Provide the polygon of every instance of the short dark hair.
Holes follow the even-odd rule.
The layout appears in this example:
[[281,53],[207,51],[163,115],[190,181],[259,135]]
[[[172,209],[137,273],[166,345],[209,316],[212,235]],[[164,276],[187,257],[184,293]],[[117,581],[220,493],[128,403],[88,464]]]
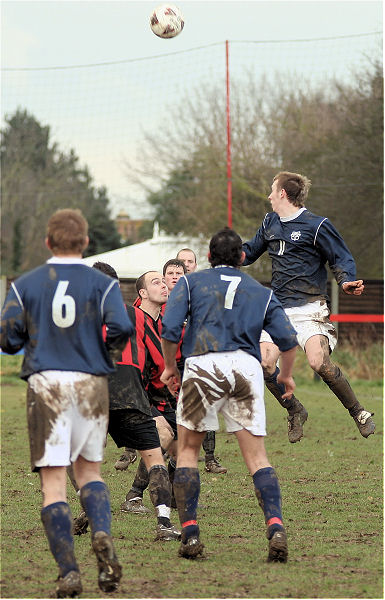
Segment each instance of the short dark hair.
[[119,280],[117,273],[114,268],[110,265],[106,263],[98,261],[91,266],[94,268],[106,274],[115,279]]
[[212,267],[220,265],[226,265],[235,267],[239,267],[242,263],[241,259],[242,251],[242,241],[239,235],[232,229],[225,227],[216,233],[210,240],[209,249],[210,252],[209,261]]
[[158,271],[153,270],[149,270],[141,275],[136,281],[136,289],[138,296],[140,296],[139,291],[142,289],[147,289],[145,283],[145,278],[148,273],[156,272]]
[[299,207],[303,207],[306,201],[311,185],[311,181],[306,177],[301,174],[283,171],[274,176],[273,181],[277,181],[278,189],[285,189],[289,202],[295,206]]
[[166,269],[167,271],[168,266],[172,265],[173,266],[181,267],[183,268],[183,272],[186,273],[187,270],[185,266],[184,262],[176,258],[175,259],[171,259],[167,261],[163,267],[163,277],[166,273]]

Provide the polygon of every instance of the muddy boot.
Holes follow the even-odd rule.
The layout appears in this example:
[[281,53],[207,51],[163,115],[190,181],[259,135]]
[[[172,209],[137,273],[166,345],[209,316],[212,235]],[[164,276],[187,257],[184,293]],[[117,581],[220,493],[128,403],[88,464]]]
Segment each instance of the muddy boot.
[[359,403],[347,379],[338,367],[332,363],[330,363],[318,373],[331,390],[337,397],[353,418],[360,433],[365,438],[374,433],[375,429],[375,424],[372,417],[374,413],[366,411]]
[[128,466],[133,463],[137,460],[137,455],[136,450],[129,448],[125,448],[124,452],[115,464],[114,466],[116,470],[127,470]]
[[206,455],[205,460],[205,471],[210,472],[216,474],[222,474],[227,473],[227,468],[226,468],[222,466],[217,458]]
[[155,541],[166,541],[181,540],[181,531],[176,528],[175,526],[170,523],[170,527],[162,524],[157,524],[157,530],[156,534]]
[[92,546],[97,558],[98,568],[98,584],[101,591],[105,593],[110,593],[116,591],[121,578],[122,570],[121,566],[118,561],[114,548],[111,536],[103,531],[97,531],[93,537]]
[[308,418],[308,414],[305,408],[297,398],[293,395],[289,398],[282,399],[282,395],[285,393],[285,389],[284,385],[277,382],[277,377],[280,371],[279,372],[278,366],[274,374],[270,375],[264,371],[264,380],[267,388],[278,401],[282,407],[286,409],[288,413],[288,438],[291,443],[297,443],[303,436],[303,425]]
[[124,512],[128,512],[138,514],[147,514],[153,512],[143,505],[143,498],[136,493],[130,490],[126,496],[126,500],[122,503],[120,511]]
[[57,580],[56,594],[56,598],[77,598],[82,592],[82,586],[79,571],[71,571],[64,577],[59,576]]
[[204,545],[200,541],[198,536],[192,536],[185,541],[187,542],[182,542],[179,549],[178,554],[182,557],[188,559],[195,559],[199,556],[203,556]]
[[281,530],[276,530],[273,534],[269,541],[269,551],[268,555],[267,562],[287,562],[288,556],[287,536],[285,530],[283,529]]
[[87,533],[88,527],[89,522],[85,512],[84,511],[80,513],[78,517],[74,519],[73,524],[73,534],[76,535],[82,535]]
[[[291,409],[287,418],[288,422],[288,438],[291,443],[295,443],[299,441],[303,436],[303,425],[308,417],[308,413],[304,406],[298,401],[298,406],[294,407],[296,408],[295,412],[292,412],[293,409]],[[296,400],[298,400],[294,397],[291,397]]]

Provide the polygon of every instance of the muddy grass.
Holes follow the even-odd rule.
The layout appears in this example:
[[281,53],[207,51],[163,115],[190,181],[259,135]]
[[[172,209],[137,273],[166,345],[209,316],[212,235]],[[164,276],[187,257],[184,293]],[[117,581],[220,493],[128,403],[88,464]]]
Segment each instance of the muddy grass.
[[[108,441],[103,469],[103,474],[110,488],[113,514],[112,527],[117,552],[123,567],[121,589],[108,597],[120,598],[383,598],[383,546],[382,519],[383,497],[382,469],[383,429],[382,422],[382,387],[362,382],[353,384],[365,408],[375,412],[376,434],[366,440],[361,437],[351,418],[322,383],[310,383],[297,388],[298,396],[309,410],[309,418],[305,426],[305,438],[298,444],[288,444],[285,414],[270,394],[266,394],[268,433],[266,445],[269,457],[279,476],[283,500],[283,513],[289,540],[289,560],[287,564],[266,564],[267,543],[262,515],[253,490],[251,479],[242,463],[234,436],[227,436],[222,430],[217,436],[217,454],[228,471],[225,475],[208,474],[200,462],[201,494],[198,516],[206,558],[198,561],[187,561],[177,556],[178,542],[154,542],[156,525],[155,516],[121,513],[119,508],[133,480],[137,462],[124,472],[118,472],[112,467],[122,452]],[[50,553],[40,520],[40,492],[38,475],[30,473],[25,414],[25,394],[23,386],[6,386],[2,391],[2,589],[1,598],[53,598],[57,570]],[[75,536],[75,546],[83,583],[83,598],[104,598],[103,593],[98,590],[96,561],[88,535]],[[81,512],[78,498],[69,486],[69,502],[74,516]],[[150,497],[145,492],[144,503],[151,509]],[[173,520],[177,523],[177,511],[172,511]]]

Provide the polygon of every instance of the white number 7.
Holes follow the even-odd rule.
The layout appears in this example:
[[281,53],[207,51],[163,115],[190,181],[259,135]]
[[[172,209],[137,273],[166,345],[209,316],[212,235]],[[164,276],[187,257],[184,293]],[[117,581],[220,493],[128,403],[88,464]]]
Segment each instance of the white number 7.
[[241,276],[231,276],[221,275],[221,280],[228,281],[229,284],[225,297],[224,309],[232,309],[235,294],[238,286],[241,280]]

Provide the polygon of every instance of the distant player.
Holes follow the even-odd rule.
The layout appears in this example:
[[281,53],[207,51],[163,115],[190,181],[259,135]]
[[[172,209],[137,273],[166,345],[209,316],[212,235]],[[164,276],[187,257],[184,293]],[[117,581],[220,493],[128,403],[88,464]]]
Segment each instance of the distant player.
[[[227,468],[221,465],[217,457],[215,457],[215,448],[216,444],[215,431],[208,431],[202,443],[202,446],[205,453],[205,471],[217,474],[222,474],[227,473]],[[195,272],[197,268],[197,261],[195,252],[188,248],[180,249],[177,254],[177,258],[183,261],[186,267],[187,273]]]
[[209,261],[212,267],[181,278],[170,295],[163,320],[162,341],[165,369],[161,379],[171,388],[180,379],[176,361],[176,352],[184,322],[188,317],[188,325],[184,336],[183,351],[186,361],[177,410],[178,436],[178,457],[174,480],[174,491],[183,532],[179,554],[184,558],[195,558],[203,553],[197,521],[197,509],[200,490],[200,480],[197,466],[200,447],[206,431],[219,429],[218,412],[222,412],[228,432],[235,433],[247,467],[252,477],[258,501],[264,513],[269,543],[268,561],[286,562],[288,554],[286,533],[282,522],[280,489],[277,477],[268,460],[264,445],[265,428],[264,387],[259,342],[262,327],[268,331],[282,352],[282,369],[278,380],[286,389],[285,395],[292,395],[295,385],[291,375],[297,344],[295,332],[281,305],[272,292],[238,269],[245,259],[240,237],[231,229],[226,228],[214,235],[210,242]]
[[[107,376],[115,370],[109,353],[121,352],[134,328],[127,315],[117,282],[82,263],[82,253],[88,244],[88,225],[79,210],[64,209],[55,212],[48,222],[46,244],[53,255],[45,264],[18,278],[12,285],[3,308],[1,326],[1,348],[12,355],[24,347],[24,359],[20,376],[28,382],[27,397],[27,410],[32,470],[40,473],[43,502],[41,517],[51,551],[59,567],[56,594],[58,598],[75,597],[81,593],[82,588],[79,570],[74,553],[71,512],[66,499],[66,467],[73,463],[75,477],[80,489],[80,499],[91,526],[92,546],[97,558],[99,573],[98,580],[100,591],[107,593],[116,591],[121,575],[121,567],[116,556],[110,532],[111,517],[109,492],[101,477],[100,470],[108,424],[108,399]],[[103,324],[107,327],[106,342],[102,336]]]
[[[296,173],[280,172],[274,177],[269,198],[273,211],[267,214],[253,239],[243,244],[243,249],[246,255],[243,265],[250,265],[267,250],[272,261],[272,288],[297,332],[299,344],[305,352],[310,366],[320,376],[349,412],[357,426],[360,433],[365,438],[374,433],[375,425],[370,412],[366,411],[357,399],[349,383],[337,365],[331,362],[330,355],[337,342],[336,330],[329,318],[330,314],[329,299],[327,295],[327,271],[325,266],[327,262],[337,282],[346,294],[361,295],[364,289],[363,280],[356,280],[356,268],[354,259],[339,233],[326,217],[320,217],[307,210],[304,206],[311,183],[306,177]],[[276,382],[279,369],[275,367],[281,351],[264,331],[261,338],[262,363],[267,387],[288,411],[289,441],[296,442],[303,436],[302,427],[308,413],[296,398],[283,398],[284,387]]]

